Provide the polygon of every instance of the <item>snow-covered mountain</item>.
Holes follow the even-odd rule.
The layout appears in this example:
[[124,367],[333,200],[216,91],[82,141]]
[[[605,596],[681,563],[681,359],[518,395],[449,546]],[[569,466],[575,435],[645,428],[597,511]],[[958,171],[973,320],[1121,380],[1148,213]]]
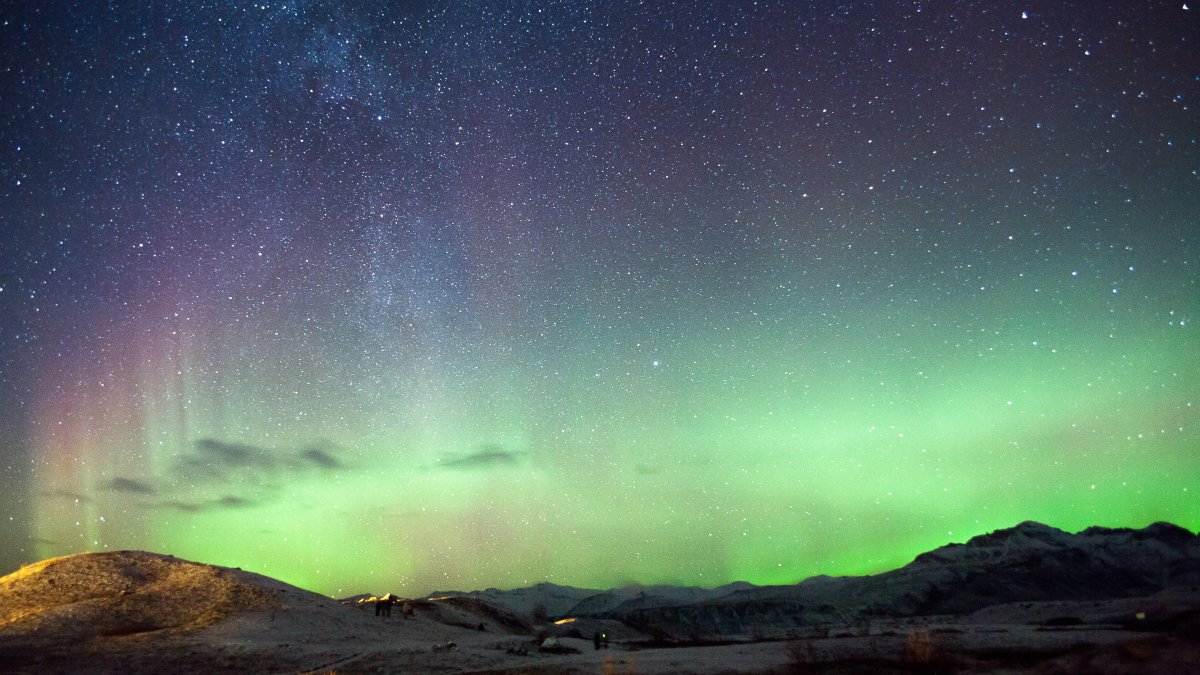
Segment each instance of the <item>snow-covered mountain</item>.
[[1140,530],[1093,527],[1074,535],[1039,523],[1028,522],[974,538],[963,544],[951,544],[918,556],[913,562],[897,570],[866,577],[816,577],[794,585],[740,589],[710,600],[683,605],[665,602],[657,606],[619,606],[597,614],[664,637],[713,637],[754,633],[787,634],[791,629],[874,618],[966,614],[986,607],[1013,602],[1076,600],[1103,600],[1152,594],[1171,587],[1200,586],[1200,536],[1174,525],[1159,522]]
[[1015,602],[1082,600],[1105,600],[1151,594],[1175,586],[1200,586],[1200,536],[1169,523],[1156,523],[1140,530],[1093,527],[1074,534],[1035,522],[1027,522],[977,537],[963,544],[950,544],[920,555],[902,569],[865,577],[814,577],[793,585],[760,587],[742,582],[716,588],[636,585],[604,591],[545,584],[522,589],[441,594],[473,597],[528,617],[540,605],[549,618],[569,616],[621,621],[636,629],[670,638],[709,638],[753,634],[787,635],[799,629],[879,618],[966,614],[991,606]]
[[636,584],[597,593],[586,598],[565,613],[572,616],[596,615],[621,609],[627,610],[644,607],[682,605],[713,600],[737,591],[756,587],[746,582],[736,582],[711,589],[689,586],[655,585],[645,586]]
[[491,604],[497,605],[517,614],[530,616],[540,607],[548,617],[562,616],[586,598],[604,593],[600,590],[562,586],[550,583],[540,583],[530,587],[508,590],[502,590],[494,588],[467,592],[453,591],[434,591],[428,597],[464,597],[475,598]]

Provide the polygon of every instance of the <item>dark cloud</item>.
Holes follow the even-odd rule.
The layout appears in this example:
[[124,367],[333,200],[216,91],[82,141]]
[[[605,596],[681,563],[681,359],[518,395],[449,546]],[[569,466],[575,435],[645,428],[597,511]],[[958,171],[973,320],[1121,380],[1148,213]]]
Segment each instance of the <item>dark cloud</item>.
[[181,458],[178,465],[181,471],[192,478],[203,477],[219,480],[229,479],[231,471],[236,471],[239,477],[257,476],[262,478],[270,474],[315,467],[321,469],[344,469],[345,463],[337,456],[339,447],[327,441],[319,441],[303,447],[297,454],[284,450],[277,452],[251,444],[228,442],[209,438],[195,441],[195,453]]
[[213,506],[218,508],[235,509],[244,508],[254,506],[256,502],[241,497],[233,496],[226,496],[212,503]]
[[203,483],[214,485],[247,484],[262,484],[270,480],[283,466],[269,449],[249,444],[223,441],[211,438],[205,438],[194,441],[193,452],[178,458],[175,467],[176,476],[188,486]]
[[463,470],[484,469],[514,465],[519,463],[521,453],[506,450],[500,445],[485,445],[475,452],[464,456],[454,456],[442,460],[435,466],[442,468]]
[[239,509],[254,506],[258,502],[237,496],[228,495],[217,499],[201,502],[192,502],[173,500],[161,503],[161,507],[189,513],[194,513],[219,509]]
[[220,441],[213,439],[201,439],[196,442],[196,448],[200,453],[201,461],[206,460],[232,467],[249,467],[254,466],[263,467],[272,466],[275,462],[272,456],[264,449],[253,445]]
[[[194,441],[191,452],[178,458],[173,468],[172,483],[179,488],[169,494],[162,493],[164,500],[158,507],[194,513],[216,509],[232,509],[243,508],[279,498],[288,483],[304,475],[343,469],[347,466],[341,448],[332,442],[320,439],[300,446],[274,448],[208,438]],[[217,499],[210,498],[214,492],[233,496]]]
[[108,489],[112,491],[131,493],[135,494],[152,495],[156,494],[157,490],[154,486],[147,482],[129,478],[117,477],[108,482]]
[[328,450],[315,446],[310,446],[301,453],[300,458],[307,463],[325,469],[338,469],[344,466],[342,462],[331,454]]

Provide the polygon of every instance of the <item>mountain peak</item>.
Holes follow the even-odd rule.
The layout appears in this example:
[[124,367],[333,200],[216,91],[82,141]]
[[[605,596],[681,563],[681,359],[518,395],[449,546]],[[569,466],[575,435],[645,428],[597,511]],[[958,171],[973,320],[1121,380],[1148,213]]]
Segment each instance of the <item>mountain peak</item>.
[[1028,534],[1039,533],[1058,534],[1056,535],[1068,534],[1064,531],[1059,529],[1036,521],[1026,520],[1009,529]]
[[1185,539],[1190,539],[1198,536],[1191,531],[1178,525],[1169,522],[1157,521],[1140,530],[1143,534],[1160,538]]
[[1018,540],[1034,540],[1040,542],[1049,543],[1063,540],[1072,536],[1065,531],[1034,521],[1024,521],[1013,527],[999,529],[986,534],[974,537],[967,541],[967,546],[981,546],[988,547],[1002,545],[1006,545]]
[[1157,521],[1141,529],[1123,528],[1111,528],[1099,526],[1089,527],[1079,533],[1083,535],[1092,536],[1103,536],[1126,535],[1139,539],[1151,538],[1173,543],[1180,543],[1187,542],[1199,536],[1188,529],[1172,523]]

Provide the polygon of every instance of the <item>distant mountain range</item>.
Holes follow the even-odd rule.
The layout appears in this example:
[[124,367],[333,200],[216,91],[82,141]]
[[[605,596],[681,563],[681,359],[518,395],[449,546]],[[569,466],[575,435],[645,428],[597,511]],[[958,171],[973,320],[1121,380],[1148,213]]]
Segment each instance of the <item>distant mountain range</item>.
[[531,587],[509,590],[491,588],[481,591],[462,592],[456,591],[435,591],[429,597],[470,597],[503,607],[519,614],[542,612],[550,619],[572,616],[598,616],[621,607],[644,605],[652,606],[694,603],[717,599],[739,590],[759,588],[747,582],[737,582],[712,589],[688,586],[658,585],[645,586],[636,584],[609,590],[579,588],[548,583],[540,583]]
[[[815,577],[794,585],[756,587],[742,582],[714,589],[667,586],[635,586],[605,591],[543,584],[518,590],[436,594],[429,598],[404,600],[413,613],[377,616],[367,595],[340,602],[255,573],[141,551],[81,553],[32,563],[0,579],[0,670],[6,672],[538,672],[593,673],[605,665],[653,673],[729,671],[730,658],[743,664],[737,672],[765,672],[789,664],[801,672],[1011,672],[1192,673],[1200,656],[1200,536],[1171,524],[1157,523],[1140,530],[1091,528],[1073,535],[1038,523],[1026,523],[922,554],[901,569],[865,577]],[[609,636],[613,651],[595,654],[593,635]]]
[[804,628],[886,618],[968,614],[992,606],[1018,602],[1104,600],[1149,595],[1171,588],[1200,587],[1200,536],[1178,526],[1159,522],[1139,530],[1091,527],[1074,535],[1039,523],[1029,522],[973,538],[964,544],[951,544],[917,556],[910,564],[893,571],[862,577],[814,577],[793,585],[759,587],[741,582],[713,589],[667,586],[639,586],[603,591],[545,584],[509,591],[493,589],[469,593],[444,592],[436,595],[470,596],[524,615],[540,607],[548,616],[613,620],[662,639],[704,640],[747,636],[789,636]]

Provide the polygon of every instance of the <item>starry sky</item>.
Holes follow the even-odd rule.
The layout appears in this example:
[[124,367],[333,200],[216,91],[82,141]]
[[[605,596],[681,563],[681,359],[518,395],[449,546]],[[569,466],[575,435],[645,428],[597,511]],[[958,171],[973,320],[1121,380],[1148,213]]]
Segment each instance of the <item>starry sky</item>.
[[1173,2],[599,2],[199,2],[114,2],[8,2],[0,6],[0,569],[79,550],[144,549],[261,572],[325,594],[525,586],[542,581],[596,587],[636,583],[790,583],[814,574],[865,574],[891,569],[936,546],[1030,519],[1073,531],[1091,525],[1140,527],[1160,519],[1200,529],[1200,149],[1199,8]]

